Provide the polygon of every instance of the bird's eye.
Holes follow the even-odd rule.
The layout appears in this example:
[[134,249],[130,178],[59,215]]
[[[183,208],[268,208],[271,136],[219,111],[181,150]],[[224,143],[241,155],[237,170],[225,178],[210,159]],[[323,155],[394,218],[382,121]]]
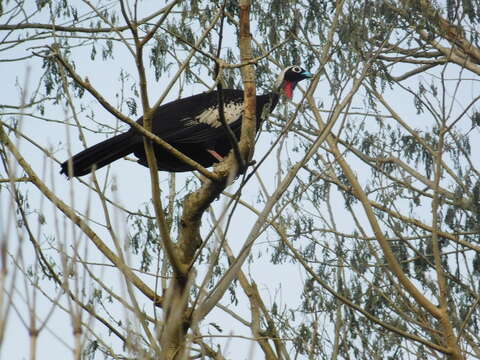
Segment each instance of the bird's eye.
[[294,66],[294,68],[293,66],[291,70],[294,72],[299,73],[303,70],[298,66]]

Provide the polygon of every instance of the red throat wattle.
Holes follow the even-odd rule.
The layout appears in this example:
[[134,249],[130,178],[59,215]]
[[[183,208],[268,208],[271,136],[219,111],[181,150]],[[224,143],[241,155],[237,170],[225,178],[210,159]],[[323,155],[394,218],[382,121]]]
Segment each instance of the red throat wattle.
[[294,87],[295,87],[295,83],[288,81],[284,81],[283,90],[284,90],[284,94],[290,99],[292,99]]

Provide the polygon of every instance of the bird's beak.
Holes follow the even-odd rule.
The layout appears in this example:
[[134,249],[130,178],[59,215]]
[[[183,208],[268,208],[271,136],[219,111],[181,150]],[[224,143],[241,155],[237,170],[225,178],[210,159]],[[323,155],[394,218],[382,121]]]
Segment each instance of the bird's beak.
[[313,77],[314,75],[308,71],[304,71],[300,74],[304,79],[308,79]]

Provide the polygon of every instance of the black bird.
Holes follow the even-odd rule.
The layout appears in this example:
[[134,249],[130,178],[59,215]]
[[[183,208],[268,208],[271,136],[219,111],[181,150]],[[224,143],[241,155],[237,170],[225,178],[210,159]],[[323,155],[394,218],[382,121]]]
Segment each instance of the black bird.
[[[231,142],[219,118],[217,90],[177,100],[158,107],[153,116],[152,123],[152,132],[189,157],[205,167],[210,167],[228,154],[232,147]],[[83,176],[95,169],[101,168],[120,158],[132,153],[138,158],[141,165],[148,166],[143,141],[143,136],[132,128],[130,130],[99,143],[80,152],[62,164],[60,173],[70,176]],[[288,98],[292,98],[293,90],[298,82],[304,79],[311,78],[313,74],[295,65],[284,69],[275,84],[273,92],[256,97],[256,112],[257,130],[275,107],[282,91]],[[243,108],[243,90],[223,89],[224,119],[238,139],[240,138]],[[175,172],[192,171],[194,169],[170,153],[159,145],[153,145],[159,170]],[[142,118],[136,121],[143,125]]]

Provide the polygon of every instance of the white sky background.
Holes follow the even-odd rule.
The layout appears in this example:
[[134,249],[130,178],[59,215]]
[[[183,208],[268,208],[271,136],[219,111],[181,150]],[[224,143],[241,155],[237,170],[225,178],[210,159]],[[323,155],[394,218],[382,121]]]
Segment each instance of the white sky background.
[[[288,263],[276,266],[269,264],[270,253],[265,256],[269,248],[267,239],[260,239],[254,249],[254,258],[262,251],[266,261],[244,266],[246,272],[250,271],[265,297],[268,306],[274,301],[287,305],[297,304],[303,285],[302,273],[297,266]],[[99,53],[95,62],[90,61],[89,47],[74,49],[77,73],[88,77],[92,85],[113,104],[119,106],[115,94],[120,91],[118,83],[120,67],[135,75],[134,60],[117,44],[114,51],[115,60],[102,61]],[[150,199],[150,181],[147,168],[125,160],[119,160],[112,165],[110,171],[114,176],[117,190],[113,196],[125,207],[132,210],[140,209]],[[53,181],[58,197],[71,200],[69,194],[74,191],[76,208],[88,208],[93,219],[103,220],[98,199],[84,190],[76,180],[68,181],[58,173],[58,164],[41,156],[32,147],[31,156],[27,160],[41,175],[46,171],[47,184]],[[0,63],[0,70],[3,84],[1,104],[20,105],[21,94],[16,84],[36,84],[41,61],[38,57],[25,61]],[[62,124],[25,117],[22,121],[22,130],[42,146],[48,145],[54,150],[54,157],[61,161],[66,159],[66,127]],[[17,315],[13,311],[10,315],[6,338],[0,355],[2,359],[20,359],[29,357],[29,338]],[[29,187],[30,201],[34,207],[43,201],[47,224],[41,230],[51,234],[71,236],[72,227],[68,222],[66,227],[61,215],[53,216],[51,205],[38,197],[38,192]],[[71,357],[64,346],[47,331],[43,331],[39,337],[38,359],[58,359]],[[229,232],[229,244],[236,252],[255,218],[247,210],[238,212],[232,228]],[[0,193],[0,234],[8,233],[7,237],[11,249],[15,249],[18,240],[15,235],[6,190]],[[56,310],[47,325],[66,342],[72,345],[72,328],[61,311]],[[78,114],[80,121],[87,123],[86,116],[93,110],[96,121],[107,122],[113,126],[116,120],[86,94],[81,102],[88,107],[85,112]],[[397,98],[397,111],[401,110],[413,127],[422,128],[423,115],[418,115],[413,111],[412,98],[401,94]],[[230,352],[224,355],[232,359],[248,359],[251,343],[245,340],[233,340],[228,346]],[[157,100],[157,94],[162,92],[163,87],[176,70],[176,68],[156,83],[152,74],[149,83],[151,104]],[[478,84],[472,81],[470,87],[464,87],[455,101],[462,104],[460,110],[478,94]],[[61,121],[72,115],[61,106],[48,106],[45,110],[45,117]],[[266,161],[260,170],[263,180],[273,186],[275,166]],[[224,329],[223,336],[229,333],[223,312],[217,311],[202,324],[207,327],[209,321],[214,321]],[[3,53],[2,57],[15,58],[30,54],[31,50],[22,46]],[[272,137],[265,133],[256,149],[255,159],[260,159]],[[84,237],[81,241],[86,245],[88,257],[94,260],[107,262],[98,256],[96,249]],[[75,153],[83,148],[74,129],[70,134],[71,152]],[[48,313],[52,303],[38,297],[38,313],[42,317]],[[34,256],[31,244],[23,238],[22,255],[26,262]],[[257,185],[253,180],[250,188],[242,197],[249,202],[255,203]],[[249,318],[242,291],[238,289],[237,294],[242,300],[236,310],[244,308],[243,313]],[[112,277],[108,270],[103,270],[103,280],[107,282],[119,282],[118,276]],[[105,136],[88,134],[88,144],[92,145],[105,138]],[[328,92],[315,94],[317,102],[329,103]],[[199,87],[189,87],[183,93],[184,97],[204,90]],[[232,331],[248,336],[248,332],[232,323]],[[120,217],[116,220],[121,229],[126,220],[117,212],[112,212]],[[24,152],[32,146],[23,140],[19,146]],[[167,173],[159,173],[163,186],[167,186]],[[16,283],[23,294],[23,281],[20,273]],[[26,320],[27,313],[23,304],[19,303],[18,307]],[[177,186],[181,187],[186,175],[178,175]],[[146,298],[139,294],[138,299],[144,301],[145,307],[152,308]],[[97,172],[98,179],[103,179],[107,171],[103,169]],[[177,93],[174,89],[167,99],[175,99]],[[51,43],[51,39],[38,42],[39,46]],[[225,44],[236,44],[235,40],[226,39]],[[452,77],[458,76],[457,69],[452,68]],[[360,97],[356,103],[363,112]],[[215,202],[217,208],[221,207],[223,200]],[[338,212],[343,211],[343,205],[339,201]],[[149,14],[152,10],[145,7],[141,10]],[[416,89],[416,79],[410,85]],[[28,94],[35,90],[27,86]],[[144,58],[147,65],[148,48]],[[95,227],[101,235],[106,232]],[[127,107],[119,107],[126,114]],[[38,17],[36,21],[48,20]],[[465,127],[471,123],[467,119]],[[300,99],[298,91],[295,98]],[[82,56],[88,57],[81,62]],[[89,177],[82,177],[86,182]],[[145,6],[153,4],[146,2]],[[272,74],[273,80],[277,74]],[[228,304],[225,298],[223,303]]]

